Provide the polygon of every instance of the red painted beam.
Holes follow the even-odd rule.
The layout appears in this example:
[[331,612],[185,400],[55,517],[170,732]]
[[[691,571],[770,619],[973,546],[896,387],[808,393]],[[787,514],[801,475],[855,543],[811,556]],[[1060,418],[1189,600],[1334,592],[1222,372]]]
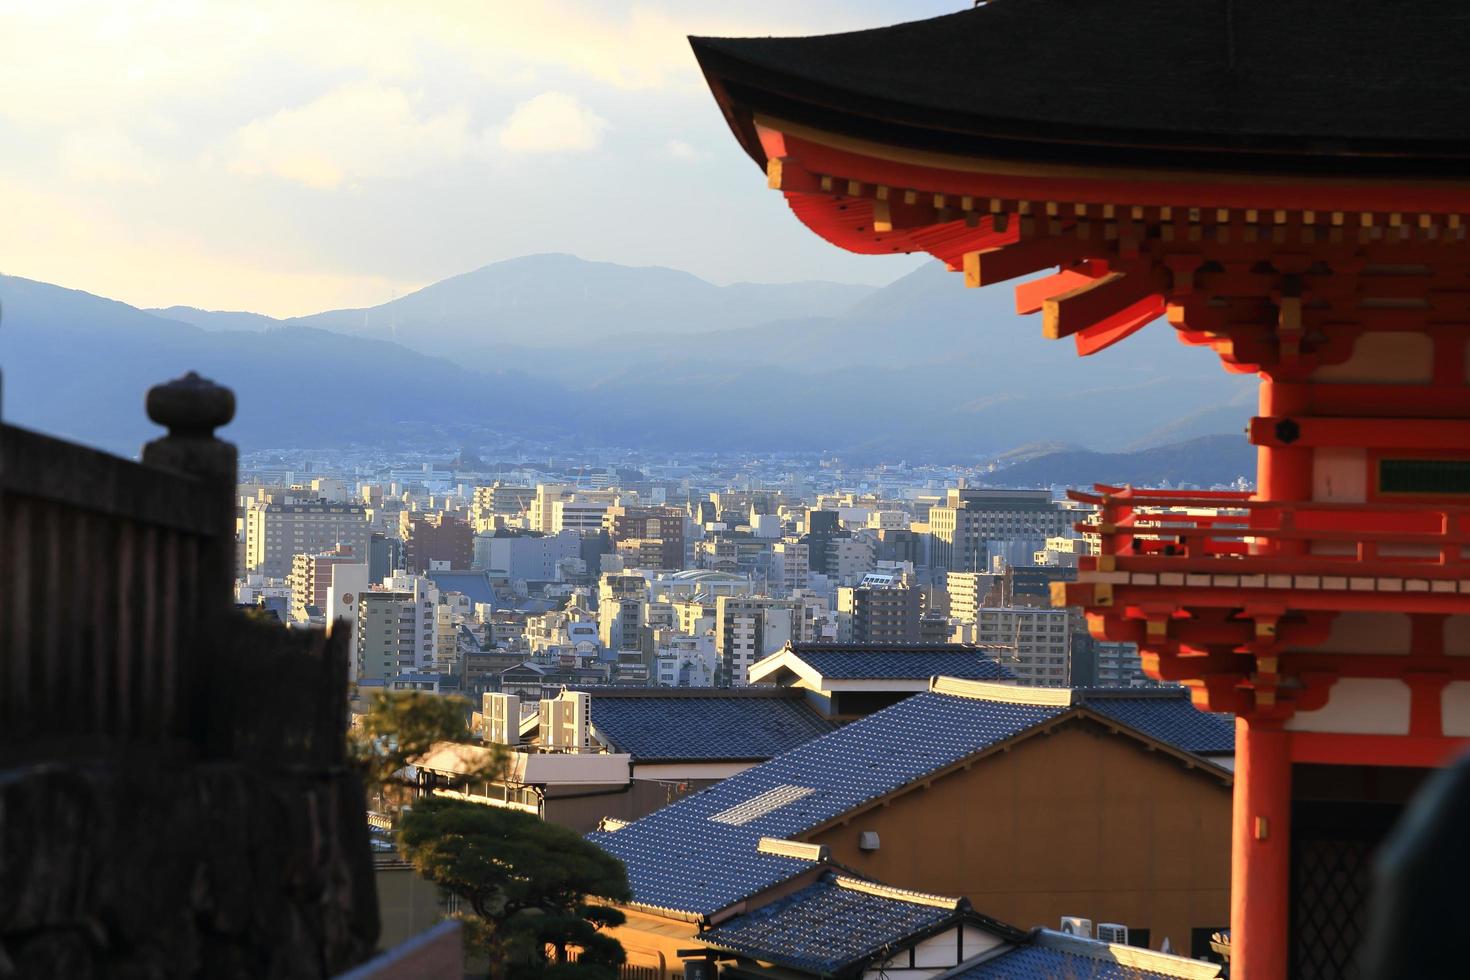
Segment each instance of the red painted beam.
[[1439,736],[1385,735],[1303,732],[1291,732],[1291,757],[1293,762],[1304,763],[1434,768],[1444,766],[1470,748],[1470,740]]
[[1249,439],[1256,446],[1302,448],[1337,447],[1412,450],[1435,450],[1470,447],[1470,419],[1446,418],[1346,418],[1257,416],[1250,420]]

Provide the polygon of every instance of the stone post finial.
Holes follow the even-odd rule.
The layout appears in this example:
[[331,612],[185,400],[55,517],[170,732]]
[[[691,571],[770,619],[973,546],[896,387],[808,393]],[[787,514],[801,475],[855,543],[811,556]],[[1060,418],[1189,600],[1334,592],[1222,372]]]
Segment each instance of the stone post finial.
[[215,429],[227,424],[233,419],[235,411],[235,397],[230,389],[190,371],[182,377],[153,387],[149,390],[146,400],[147,414],[152,421],[167,428],[170,436],[196,439],[213,437]]

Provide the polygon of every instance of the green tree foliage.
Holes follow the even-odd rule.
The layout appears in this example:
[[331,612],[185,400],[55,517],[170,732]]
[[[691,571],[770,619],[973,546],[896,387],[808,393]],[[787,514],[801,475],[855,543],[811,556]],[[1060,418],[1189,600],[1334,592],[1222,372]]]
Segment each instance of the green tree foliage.
[[[355,727],[349,742],[349,756],[362,773],[365,784],[373,790],[413,784],[402,774],[407,767],[442,742],[466,744],[476,741],[469,730],[469,702],[463,699],[415,691],[375,692],[367,711]],[[507,759],[504,749],[497,746],[481,752],[477,744],[475,752],[465,752],[466,770],[455,783],[464,784],[496,778],[503,770]]]
[[428,797],[417,802],[402,818],[398,847],[419,873],[461,899],[474,914],[466,917],[468,939],[489,957],[494,975],[512,980],[615,980],[625,955],[620,943],[600,930],[623,923],[622,912],[590,900],[627,901],[631,896],[623,863],[572,831],[524,813],[440,797]]

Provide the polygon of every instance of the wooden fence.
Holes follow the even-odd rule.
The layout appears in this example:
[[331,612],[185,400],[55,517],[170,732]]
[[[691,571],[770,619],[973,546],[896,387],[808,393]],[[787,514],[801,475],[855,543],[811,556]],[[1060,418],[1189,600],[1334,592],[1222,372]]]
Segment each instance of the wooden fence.
[[345,718],[328,706],[346,705],[346,654],[342,640],[250,622],[233,610],[236,455],[233,445],[215,438],[213,429],[233,417],[233,394],[192,374],[149,392],[148,414],[170,431],[146,446],[140,463],[0,423],[0,761],[24,761],[166,745],[195,756],[265,761],[286,765],[336,765],[342,762]]

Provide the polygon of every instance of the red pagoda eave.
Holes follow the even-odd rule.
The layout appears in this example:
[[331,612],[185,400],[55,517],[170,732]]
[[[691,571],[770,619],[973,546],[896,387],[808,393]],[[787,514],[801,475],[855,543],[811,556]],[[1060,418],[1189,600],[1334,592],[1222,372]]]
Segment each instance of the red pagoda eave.
[[1397,182],[1263,174],[1257,175],[1116,168],[1111,170],[956,156],[874,143],[770,117],[755,116],[756,132],[768,161],[781,160],[810,174],[892,188],[1002,200],[1044,203],[1186,208],[1232,208],[1290,212],[1317,211],[1325,225],[1334,211],[1344,213],[1344,222],[1356,227],[1364,212],[1388,220],[1391,215],[1457,215],[1470,213],[1470,184],[1458,181]]

